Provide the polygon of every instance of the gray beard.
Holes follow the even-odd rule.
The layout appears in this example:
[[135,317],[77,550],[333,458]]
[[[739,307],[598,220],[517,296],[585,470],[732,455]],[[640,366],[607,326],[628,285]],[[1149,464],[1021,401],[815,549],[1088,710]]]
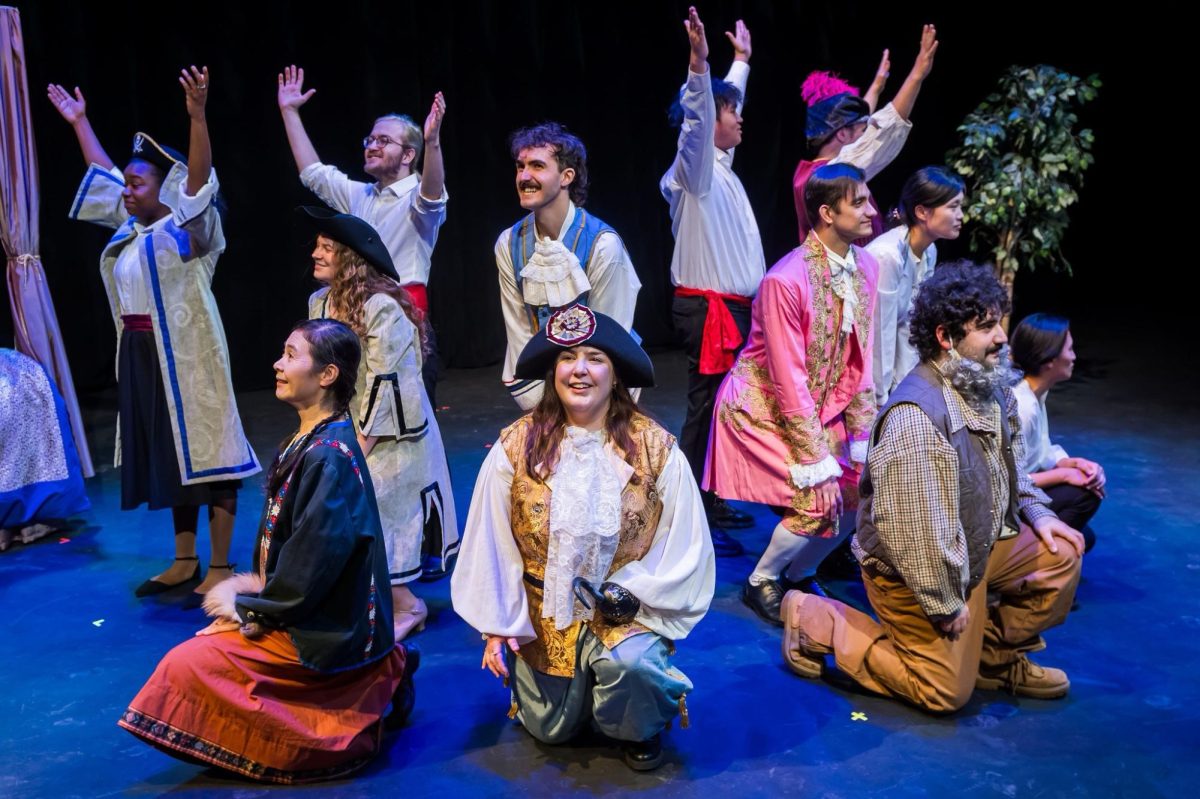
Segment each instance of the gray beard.
[[1002,389],[1015,385],[1022,377],[1022,372],[1013,365],[1008,345],[1003,345],[999,354],[999,363],[994,367],[964,357],[953,348],[948,351],[949,357],[941,362],[938,366],[940,373],[974,410],[983,410],[995,399]]

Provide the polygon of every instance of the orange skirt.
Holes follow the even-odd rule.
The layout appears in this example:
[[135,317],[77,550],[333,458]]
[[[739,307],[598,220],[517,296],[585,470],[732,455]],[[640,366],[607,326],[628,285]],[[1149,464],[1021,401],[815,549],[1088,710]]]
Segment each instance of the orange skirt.
[[168,652],[117,724],[175,757],[225,769],[257,780],[289,784],[340,778],[366,765],[380,751],[383,716],[404,674],[406,651],[398,646],[382,659],[362,667],[328,675],[303,666],[288,633],[274,630],[254,642],[234,631],[192,638]]

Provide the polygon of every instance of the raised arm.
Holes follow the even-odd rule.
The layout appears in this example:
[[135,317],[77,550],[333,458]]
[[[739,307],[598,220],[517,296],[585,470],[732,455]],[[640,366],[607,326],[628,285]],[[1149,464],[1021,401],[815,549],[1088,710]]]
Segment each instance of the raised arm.
[[885,48],[875,76],[863,99],[867,103],[870,113],[874,113],[878,105],[878,102],[890,73],[890,51]]
[[104,150],[92,128],[86,114],[86,102],[78,86],[74,87],[74,97],[63,86],[56,84],[49,84],[47,88],[47,97],[61,115],[72,127],[78,140],[84,160],[86,165],[96,164],[106,169],[113,169],[114,163]]
[[689,19],[684,22],[689,41],[689,73],[680,101],[683,115],[677,147],[678,152],[673,175],[685,192],[699,196],[707,193],[711,185],[714,159],[714,135],[716,115],[707,60],[708,48],[703,26],[694,7],[689,8]]
[[936,27],[930,23],[923,26],[919,51],[912,68],[891,103],[902,120],[908,120],[924,80],[931,71],[939,43],[936,37]]
[[277,100],[290,147],[299,172],[320,160],[301,120],[299,109],[316,93],[316,89],[309,89],[306,93],[303,88],[304,78],[304,70],[292,65],[287,67],[278,76]]
[[744,21],[740,19],[736,21],[734,32],[725,31],[725,35],[731,44],[734,50],[734,61],[749,63],[752,51],[750,31],[744,23]]
[[708,70],[708,45],[703,24],[694,6],[689,8],[689,17],[684,22],[689,41],[690,50],[689,61],[689,70],[696,74],[705,74]]
[[182,69],[179,81],[185,92],[187,110],[190,120],[190,132],[188,158],[188,175],[186,187],[186,195],[195,196],[208,181],[212,170],[212,154],[205,112],[209,82],[209,72],[207,66],[200,69],[193,65],[188,69]]
[[426,199],[436,201],[442,198],[445,182],[444,160],[440,144],[440,129],[446,110],[446,104],[443,94],[439,91],[435,96],[431,109],[425,121],[423,130],[425,151],[420,188],[421,195]]

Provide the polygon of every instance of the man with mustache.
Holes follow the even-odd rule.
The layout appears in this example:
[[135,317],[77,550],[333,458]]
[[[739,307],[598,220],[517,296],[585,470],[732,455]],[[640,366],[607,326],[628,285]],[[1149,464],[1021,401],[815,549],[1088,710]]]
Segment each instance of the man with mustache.
[[1021,467],[1025,448],[1001,318],[1010,310],[1009,297],[988,268],[967,263],[940,266],[921,286],[910,317],[910,337],[922,361],[892,392],[872,431],[872,446],[860,487],[862,502],[852,546],[861,565],[866,593],[879,621],[837,601],[792,590],[785,596],[783,654],[790,668],[802,677],[819,678],[826,654],[832,654],[839,669],[870,691],[898,698],[931,712],[953,712],[966,704],[975,688],[1006,690],[1018,695],[1051,700],[1067,695],[1070,684],[1064,671],[1035,665],[1026,654],[1045,647],[1041,632],[1064,621],[1073,601],[1084,545],[1082,535],[1058,519]]
[[515,183],[521,207],[530,213],[510,228],[503,230],[494,245],[507,343],[501,381],[523,411],[532,410],[542,398],[544,381],[515,378],[514,371],[523,348],[557,309],[580,303],[614,319],[631,332],[637,295],[641,285],[626,248],[614,229],[584,208],[588,189],[587,153],[582,141],[557,122],[547,122],[513,132],[508,141],[516,170]]

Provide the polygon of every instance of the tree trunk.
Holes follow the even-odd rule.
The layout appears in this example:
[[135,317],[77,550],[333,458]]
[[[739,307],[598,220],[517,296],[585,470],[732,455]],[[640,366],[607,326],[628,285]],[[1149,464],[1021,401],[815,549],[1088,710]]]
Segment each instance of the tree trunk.
[[[1012,307],[1013,289],[1016,275],[1019,268],[1019,264],[1013,254],[1016,247],[1018,233],[1017,229],[1010,229],[1004,232],[1001,242],[1001,249],[1003,253],[996,261],[994,266],[995,276],[1004,288],[1008,298],[1010,308]],[[1001,321],[1002,326],[1006,334],[1009,332],[1011,317],[1011,312],[1004,315]]]

